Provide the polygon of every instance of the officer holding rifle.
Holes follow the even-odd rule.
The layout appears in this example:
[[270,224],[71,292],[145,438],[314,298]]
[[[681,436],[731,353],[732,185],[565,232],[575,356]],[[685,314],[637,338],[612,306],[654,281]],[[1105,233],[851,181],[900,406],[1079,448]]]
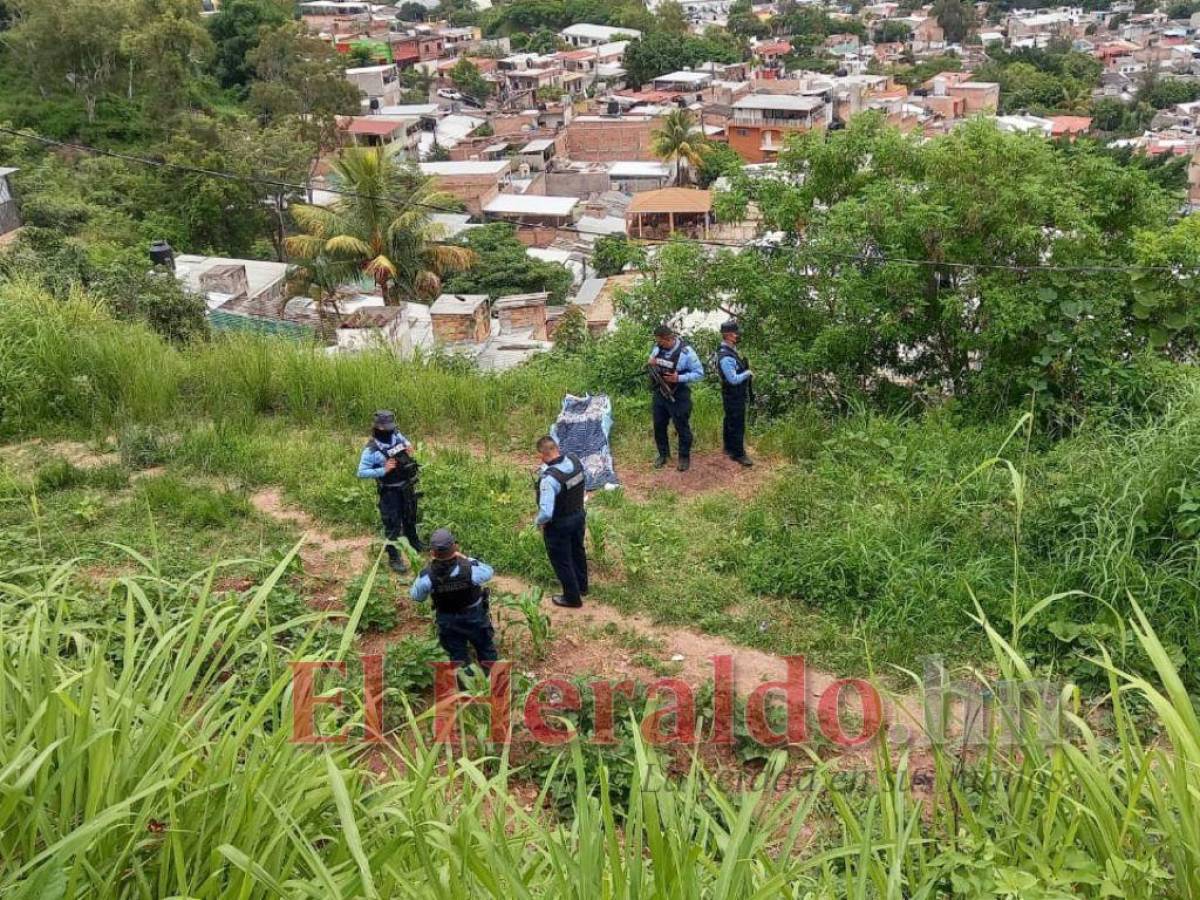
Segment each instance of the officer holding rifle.
[[658,453],[653,467],[662,468],[670,458],[669,424],[675,425],[679,448],[677,470],[684,473],[690,468],[690,455],[693,438],[690,422],[692,404],[690,384],[703,377],[703,368],[696,351],[675,334],[670,326],[663,324],[654,329],[655,345],[651,352],[647,365],[653,391],[652,412],[655,441]]
[[423,549],[417,534],[416,524],[418,516],[416,488],[419,466],[412,457],[412,445],[396,428],[394,413],[388,410],[380,410],[374,414],[372,437],[362,451],[357,473],[359,478],[375,480],[378,492],[378,504],[390,567],[396,573],[408,572],[408,563],[394,542],[403,534],[415,550]]

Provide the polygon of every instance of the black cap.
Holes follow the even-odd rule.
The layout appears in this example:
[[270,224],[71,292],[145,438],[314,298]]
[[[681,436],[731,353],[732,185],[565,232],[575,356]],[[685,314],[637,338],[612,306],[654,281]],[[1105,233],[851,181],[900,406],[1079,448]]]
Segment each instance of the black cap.
[[673,336],[674,332],[670,325],[663,323],[654,328],[654,335],[657,337]]
[[388,410],[379,410],[374,415],[373,426],[376,430],[385,431],[395,429],[395,417],[392,411]]
[[441,528],[434,531],[430,537],[429,546],[436,553],[445,553],[453,550],[456,543],[456,538],[450,530],[445,528]]
[[728,320],[721,324],[720,329],[720,334],[736,333],[740,334],[740,325],[734,320]]

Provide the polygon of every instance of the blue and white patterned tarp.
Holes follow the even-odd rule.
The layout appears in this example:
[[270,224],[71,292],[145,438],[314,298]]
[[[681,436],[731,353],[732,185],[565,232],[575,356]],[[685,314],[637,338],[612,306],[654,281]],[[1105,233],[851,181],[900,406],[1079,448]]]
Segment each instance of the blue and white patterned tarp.
[[587,395],[580,397],[568,394],[563,400],[560,414],[550,432],[564,452],[576,454],[584,465],[586,486],[589,491],[618,486],[619,482],[614,469],[609,439],[612,426],[612,404],[607,395]]

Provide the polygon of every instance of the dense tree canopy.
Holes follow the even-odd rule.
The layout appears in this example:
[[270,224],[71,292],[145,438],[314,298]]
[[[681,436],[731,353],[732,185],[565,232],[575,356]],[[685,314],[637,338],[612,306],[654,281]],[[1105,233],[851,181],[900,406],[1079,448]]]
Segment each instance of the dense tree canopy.
[[451,274],[446,281],[446,290],[454,293],[487,294],[493,299],[506,295],[546,291],[550,293],[552,302],[561,303],[565,298],[572,281],[569,271],[561,265],[545,262],[529,256],[524,245],[517,239],[514,228],[510,225],[499,223],[470,229],[457,242],[475,254],[479,262],[469,269]]
[[728,63],[738,61],[741,57],[735,42],[706,37],[699,37],[661,32],[655,32],[630,42],[625,54],[624,61],[628,81],[632,84],[639,85],[647,83],[660,76],[708,61]]
[[1061,148],[1034,137],[1004,134],[982,119],[922,145],[864,114],[842,132],[807,134],[794,139],[779,161],[784,172],[805,176],[802,183],[736,177],[737,190],[755,199],[769,226],[791,237],[778,251],[710,254],[704,247],[684,242],[670,245],[656,258],[654,278],[628,306],[651,322],[683,308],[712,308],[736,301],[750,327],[773,347],[772,364],[791,374],[777,382],[780,402],[791,391],[812,391],[816,396],[911,386],[1002,406],[1034,392],[1057,409],[1071,409],[1110,378],[1112,369],[1149,348],[1185,356],[1197,344],[1197,315],[1181,298],[1194,276],[1077,271],[1041,268],[1192,264],[1194,223],[1170,224],[1175,201],[1141,170],[1083,146]]

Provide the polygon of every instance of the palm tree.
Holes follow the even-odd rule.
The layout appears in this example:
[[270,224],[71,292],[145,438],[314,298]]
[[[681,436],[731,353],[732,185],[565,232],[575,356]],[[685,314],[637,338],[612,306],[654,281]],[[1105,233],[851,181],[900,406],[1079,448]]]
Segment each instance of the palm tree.
[[700,151],[705,140],[691,113],[685,109],[678,109],[666,114],[660,127],[652,135],[651,149],[659,158],[672,163],[675,169],[675,179],[677,184],[682,184],[688,181],[689,166],[700,166],[702,159]]
[[387,148],[348,148],[334,165],[333,183],[343,193],[328,207],[301,205],[293,208],[293,216],[303,233],[287,238],[287,250],[305,267],[343,265],[370,274],[387,305],[398,305],[402,300],[431,299],[440,294],[442,274],[469,268],[475,261],[475,254],[467,248],[443,243],[443,229],[431,220],[431,213],[454,199],[434,189],[430,178],[422,175],[412,164],[402,164]]

